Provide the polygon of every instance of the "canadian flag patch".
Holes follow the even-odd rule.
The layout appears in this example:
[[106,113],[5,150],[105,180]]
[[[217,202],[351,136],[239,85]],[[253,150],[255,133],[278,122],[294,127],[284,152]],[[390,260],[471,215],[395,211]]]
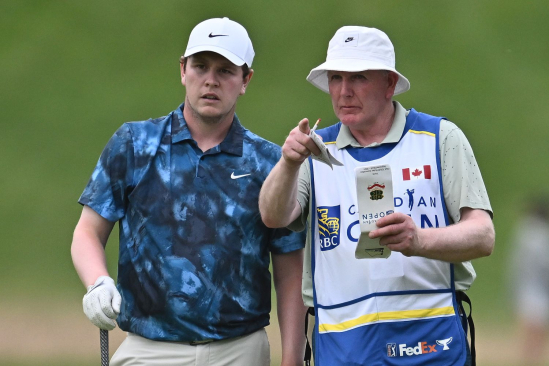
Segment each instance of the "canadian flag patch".
[[402,169],[403,179],[404,181],[416,179],[431,179],[431,166],[429,165],[424,165],[420,167]]

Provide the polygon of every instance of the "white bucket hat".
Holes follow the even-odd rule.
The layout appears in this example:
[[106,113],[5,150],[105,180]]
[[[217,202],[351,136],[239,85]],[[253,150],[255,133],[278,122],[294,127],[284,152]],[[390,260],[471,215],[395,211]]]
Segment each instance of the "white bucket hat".
[[195,26],[190,35],[184,57],[187,57],[199,52],[210,51],[220,54],[239,67],[246,63],[250,68],[255,54],[251,41],[246,30],[243,26],[236,22],[225,17],[223,18],[213,18],[204,21]]
[[329,92],[328,83],[327,71],[337,71],[358,72],[368,70],[388,70],[396,73],[399,77],[395,90],[394,95],[400,94],[409,90],[410,84],[406,77],[405,77],[395,69],[395,54],[393,45],[387,35],[378,29],[358,26],[344,26],[338,30],[330,41],[327,54],[326,62],[311,70],[306,79],[312,84],[325,92]]

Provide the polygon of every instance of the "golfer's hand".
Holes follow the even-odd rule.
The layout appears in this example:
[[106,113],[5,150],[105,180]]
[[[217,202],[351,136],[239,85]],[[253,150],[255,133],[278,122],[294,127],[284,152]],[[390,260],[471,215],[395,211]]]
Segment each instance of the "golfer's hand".
[[394,213],[380,219],[375,223],[379,228],[368,233],[370,238],[380,238],[380,245],[385,245],[392,251],[400,252],[407,257],[414,256],[420,256],[422,251],[420,238],[419,237],[419,230],[410,216],[402,213]]
[[84,312],[90,321],[96,326],[102,329],[111,330],[115,328],[116,326],[115,320],[120,312],[121,301],[121,297],[112,278],[105,276],[100,276],[96,281],[94,285],[88,287],[88,290],[83,299],[83,306]]
[[309,136],[310,129],[309,120],[306,118],[300,121],[297,127],[294,128],[290,133],[282,147],[282,155],[287,164],[294,166],[298,166],[311,155],[311,153],[316,155],[320,154],[320,150]]

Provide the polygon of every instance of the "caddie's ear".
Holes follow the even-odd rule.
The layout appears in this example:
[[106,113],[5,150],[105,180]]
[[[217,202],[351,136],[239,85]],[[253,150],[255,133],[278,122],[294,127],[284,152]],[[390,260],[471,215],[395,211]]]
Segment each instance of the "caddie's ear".
[[388,83],[388,89],[387,87],[386,97],[387,99],[391,99],[393,97],[396,86],[399,78],[398,74],[395,73],[391,71],[388,71],[387,79]]
[[254,71],[253,69],[249,69],[249,73],[244,79],[244,80],[243,84],[241,88],[240,95],[244,95],[246,91],[247,86],[248,86],[253,75]]
[[181,82],[183,86],[186,86],[185,75],[185,65],[182,63],[180,63]]

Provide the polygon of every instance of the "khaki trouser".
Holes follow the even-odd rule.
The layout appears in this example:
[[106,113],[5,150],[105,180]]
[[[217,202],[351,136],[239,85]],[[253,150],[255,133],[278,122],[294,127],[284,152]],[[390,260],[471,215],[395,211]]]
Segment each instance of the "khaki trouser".
[[110,365],[115,366],[136,366],[140,365],[147,366],[229,366],[270,366],[270,348],[265,330],[261,329],[249,335],[203,344],[194,345],[184,342],[169,342],[153,341],[131,333],[127,336],[113,356]]

